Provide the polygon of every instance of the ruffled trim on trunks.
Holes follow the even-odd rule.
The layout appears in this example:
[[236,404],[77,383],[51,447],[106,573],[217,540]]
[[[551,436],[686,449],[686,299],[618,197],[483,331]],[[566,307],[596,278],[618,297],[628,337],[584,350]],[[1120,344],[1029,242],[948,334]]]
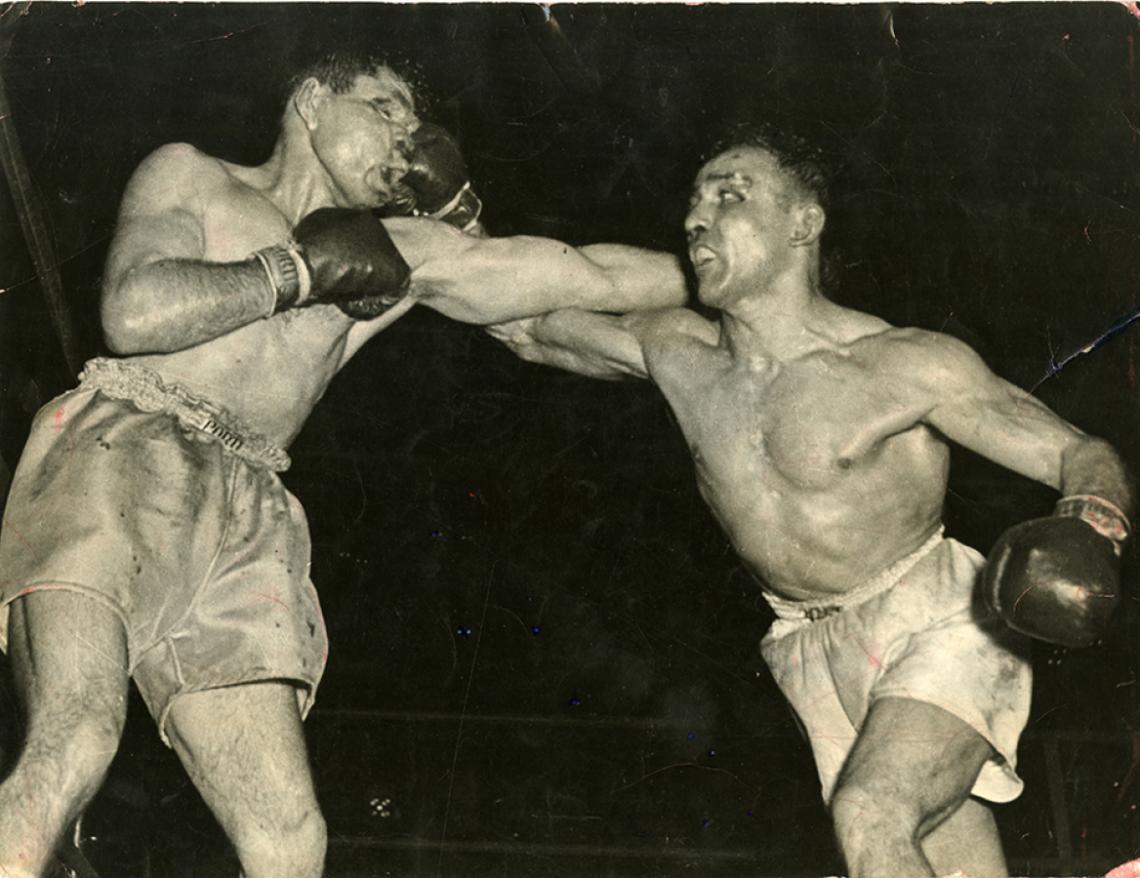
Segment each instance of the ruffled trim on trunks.
[[96,358],[87,363],[79,378],[82,388],[97,389],[111,398],[130,402],[141,411],[151,413],[161,412],[174,417],[185,426],[202,432],[221,443],[226,450],[252,464],[281,473],[289,468],[291,461],[286,451],[272,443],[262,434],[251,429],[238,418],[223,408],[199,398],[178,384],[168,383],[157,373],[148,368],[128,361]]
[[818,621],[840,612],[847,607],[858,605],[882,593],[898,582],[923,558],[937,547],[943,541],[944,527],[940,527],[919,548],[885,568],[861,586],[848,592],[813,600],[802,601],[790,600],[764,590],[763,595],[779,619],[793,621]]

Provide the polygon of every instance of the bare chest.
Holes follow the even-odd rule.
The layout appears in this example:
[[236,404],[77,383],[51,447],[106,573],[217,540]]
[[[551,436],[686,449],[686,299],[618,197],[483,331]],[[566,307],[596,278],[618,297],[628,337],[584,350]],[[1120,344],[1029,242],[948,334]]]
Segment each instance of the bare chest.
[[203,226],[205,237],[205,256],[208,260],[222,262],[244,260],[258,249],[287,241],[291,227],[286,217],[271,203],[255,191],[242,187],[234,186],[230,198],[216,198],[206,209],[203,216]]
[[734,363],[707,370],[704,378],[686,380],[679,375],[667,392],[690,447],[703,484],[724,491],[768,489],[817,491],[830,489],[879,464],[888,444],[917,425],[917,413],[880,377],[855,364],[832,357],[770,368],[744,368]]

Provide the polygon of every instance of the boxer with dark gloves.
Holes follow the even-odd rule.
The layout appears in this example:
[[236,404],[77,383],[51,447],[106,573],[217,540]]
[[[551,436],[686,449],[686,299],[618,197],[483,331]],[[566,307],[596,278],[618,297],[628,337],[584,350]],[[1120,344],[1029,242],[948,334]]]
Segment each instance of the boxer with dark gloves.
[[[458,152],[440,131],[420,126],[409,84],[378,58],[333,54],[300,71],[293,81],[275,149],[264,164],[250,168],[204,154],[188,144],[163,145],[142,162],[127,185],[104,276],[102,314],[106,342],[120,357],[89,361],[78,387],[49,404],[36,418],[11,486],[0,542],[0,641],[28,703],[27,743],[0,789],[0,877],[39,878],[63,832],[96,792],[119,741],[130,679],[235,847],[245,878],[318,878],[323,868],[327,832],[315,794],[301,726],[321,678],[328,646],[316,593],[308,577],[310,544],[304,512],[277,475],[290,465],[286,449],[337,372],[361,346],[418,302],[481,324],[523,318],[566,306],[605,310],[679,305],[686,295],[677,258],[609,244],[578,248],[539,238],[483,239],[461,233],[478,215]],[[376,219],[370,212],[398,199],[409,201],[407,210],[440,216]]]
[[[770,129],[730,144],[699,171],[685,225],[701,303],[721,312],[715,323],[685,308],[619,316],[565,311],[490,329],[523,358],[606,379],[626,375],[652,378],[663,391],[696,459],[700,490],[744,561],[760,580],[776,618],[760,650],[810,738],[822,789],[851,878],[899,878],[962,872],[976,878],[1002,878],[1008,874],[993,817],[983,800],[1002,803],[1018,796],[1017,743],[1028,716],[1031,681],[1027,642],[1018,631],[1064,643],[1085,644],[1098,637],[1117,600],[1117,555],[1132,513],[1133,489],[1119,457],[1109,446],[1062,421],[1032,397],[995,376],[970,348],[942,334],[899,328],[831,302],[821,289],[820,253],[827,201],[827,172],[810,144]],[[952,441],[1061,491],[1055,518],[1021,524],[1000,542],[988,567],[979,552],[943,535],[941,522]],[[993,608],[977,598],[981,586]]]

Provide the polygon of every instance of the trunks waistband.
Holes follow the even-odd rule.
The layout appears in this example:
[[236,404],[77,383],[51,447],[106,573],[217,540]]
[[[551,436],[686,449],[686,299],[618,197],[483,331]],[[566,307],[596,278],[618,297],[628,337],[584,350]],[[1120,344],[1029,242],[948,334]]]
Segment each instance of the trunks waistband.
[[130,402],[143,412],[161,412],[172,416],[185,426],[198,430],[212,437],[231,453],[252,464],[282,473],[289,468],[291,461],[286,451],[270,442],[265,436],[249,428],[224,409],[197,397],[179,385],[167,382],[157,373],[146,367],[126,361],[96,358],[87,362],[79,377],[80,387],[99,390],[111,398]]
[[820,599],[801,601],[791,600],[763,591],[764,597],[778,617],[783,620],[816,622],[836,614],[848,607],[860,604],[885,591],[902,579],[914,566],[943,541],[944,526],[940,528],[914,551],[885,568],[862,585],[848,592]]

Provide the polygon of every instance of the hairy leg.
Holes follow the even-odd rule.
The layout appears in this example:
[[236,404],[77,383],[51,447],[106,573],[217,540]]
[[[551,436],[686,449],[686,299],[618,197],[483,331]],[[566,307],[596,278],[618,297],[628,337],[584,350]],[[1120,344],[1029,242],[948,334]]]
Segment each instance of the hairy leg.
[[[945,872],[963,867],[957,862],[929,862],[920,841],[960,810],[966,800],[982,766],[992,753],[990,745],[962,720],[933,705],[902,698],[883,698],[874,703],[842,773],[830,806],[838,840],[852,878],[905,878],[934,875],[933,866]],[[950,852],[944,838],[937,838],[937,853],[941,856]],[[973,808],[962,819],[973,816]]]
[[12,771],[0,787],[0,878],[19,878],[38,875],[46,868],[63,833],[97,792],[119,743],[126,712],[128,658],[125,632],[118,616],[96,601],[74,592],[51,590],[30,593],[11,604],[9,627],[9,651],[16,688],[24,711],[25,741]]
[[186,770],[235,847],[246,878],[318,878],[322,874],[326,844],[325,825],[315,797],[294,686],[283,682],[264,682],[179,695],[171,707],[168,722],[169,737]]

